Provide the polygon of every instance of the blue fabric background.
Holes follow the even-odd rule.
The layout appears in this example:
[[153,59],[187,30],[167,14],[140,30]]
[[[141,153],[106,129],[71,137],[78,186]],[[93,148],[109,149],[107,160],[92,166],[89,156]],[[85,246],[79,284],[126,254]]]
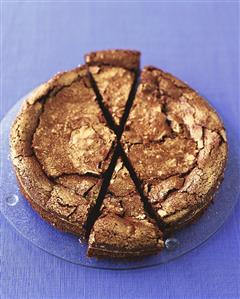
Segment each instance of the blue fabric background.
[[[187,2],[110,2],[33,2],[2,2],[1,9],[2,41],[2,59],[1,70],[2,78],[0,119],[18,99],[40,83],[46,80],[58,71],[71,68],[83,62],[83,54],[92,50],[111,48],[130,48],[142,50],[142,65],[151,64],[161,67],[182,78],[198,90],[211,101],[225,119],[231,119],[237,136],[240,137],[239,116],[240,111],[239,92],[239,6],[237,2],[226,1],[218,2]],[[240,213],[238,204],[232,216],[215,236],[198,249],[171,263],[148,269],[129,271],[112,271],[88,269],[65,262],[46,253],[35,247],[15,232],[1,216],[1,299],[70,298],[236,298],[240,298]]]

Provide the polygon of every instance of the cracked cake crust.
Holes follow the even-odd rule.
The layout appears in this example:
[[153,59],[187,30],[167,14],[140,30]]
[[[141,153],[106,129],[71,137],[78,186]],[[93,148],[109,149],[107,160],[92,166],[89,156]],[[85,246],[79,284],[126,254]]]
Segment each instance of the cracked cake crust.
[[127,69],[136,71],[139,69],[140,63],[140,53],[139,51],[127,50],[106,50],[102,51],[98,51],[89,53],[85,55],[85,60],[87,64],[92,65],[107,65],[121,67]]
[[[95,185],[101,181],[99,173],[91,172],[93,168],[85,168],[73,167],[70,159],[65,162],[67,150],[67,139],[71,141],[72,133],[78,130],[69,132],[68,124],[71,129],[79,126],[86,129],[86,123],[91,123],[92,127],[99,127],[106,131],[108,137],[102,136],[96,140],[102,148],[102,139],[108,140],[104,144],[108,144],[109,150],[104,152],[104,158],[109,159],[108,154],[111,149],[114,136],[104,123],[104,119],[98,106],[95,102],[95,95],[92,93],[89,98],[89,91],[85,92],[89,87],[86,82],[83,84],[85,99],[87,94],[92,109],[86,109],[87,113],[82,109],[80,115],[74,116],[73,109],[77,100],[72,87],[83,80],[88,81],[86,67],[80,67],[68,72],[59,74],[49,81],[42,85],[29,96],[24,103],[21,111],[14,123],[11,132],[11,155],[17,178],[22,192],[36,211],[46,220],[59,229],[85,237],[85,227],[88,216],[95,203],[96,197],[88,198],[88,191]],[[103,167],[105,161],[100,157],[98,163]],[[42,117],[45,112],[49,113],[46,117]],[[58,100],[58,105],[54,105],[54,101]],[[69,104],[69,116],[66,111]],[[69,204],[72,196],[75,200]],[[94,115],[89,121],[90,113]],[[88,159],[91,159],[91,152]],[[42,142],[38,142],[41,137]],[[87,147],[84,149],[89,152]]]
[[[203,212],[213,199],[213,195],[219,186],[222,179],[227,157],[227,147],[225,130],[221,121],[216,112],[205,100],[187,85],[171,75],[153,67],[146,67],[142,72],[135,103],[130,113],[127,124],[128,128],[124,131],[122,142],[127,152],[131,163],[141,181],[148,199],[155,211],[167,225],[169,231],[173,231],[194,219]],[[139,105],[145,107],[144,116],[141,120],[142,126],[138,123],[138,101],[139,97],[146,103]],[[158,115],[154,115],[150,109],[157,106]],[[159,126],[155,125],[158,120]]]
[[113,118],[117,125],[120,125],[120,121],[123,115],[129,95],[135,79],[135,73],[133,72],[118,66],[101,66],[96,65],[88,67],[89,69],[102,97],[103,97],[103,102],[105,106],[110,112]]
[[[73,233],[83,238],[88,235],[87,227],[94,210],[102,196],[103,201],[100,211],[100,215],[92,225],[89,240],[88,255],[122,258],[146,255],[158,252],[163,246],[161,227],[165,233],[174,231],[193,221],[200,216],[212,201],[215,193],[222,180],[227,158],[227,143],[225,129],[215,110],[196,92],[186,84],[170,74],[151,66],[142,70],[137,90],[133,92],[139,67],[140,55],[139,51],[117,50],[108,50],[89,53],[85,57],[87,65],[57,75],[31,93],[25,102],[20,113],[13,124],[11,132],[11,156],[21,191],[35,210],[46,220],[59,229]],[[128,172],[122,162],[117,162],[113,176],[108,178],[109,165],[117,148],[115,144],[119,139],[130,161],[125,160],[139,180],[134,186]],[[113,120],[120,129],[116,132],[99,102],[103,101]],[[101,186],[109,181],[109,185],[105,194],[100,194]],[[101,100],[93,87],[92,76],[101,95]]]

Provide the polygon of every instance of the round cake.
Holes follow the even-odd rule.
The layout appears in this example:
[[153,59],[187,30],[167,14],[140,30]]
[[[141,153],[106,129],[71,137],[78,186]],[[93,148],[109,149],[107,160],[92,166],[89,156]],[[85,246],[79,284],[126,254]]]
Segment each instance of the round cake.
[[36,212],[58,229],[75,234],[88,243],[88,256],[123,258],[142,256],[157,253],[164,247],[164,237],[197,219],[213,200],[213,196],[222,180],[227,157],[227,142],[224,126],[216,112],[200,95],[186,84],[170,74],[151,66],[140,69],[140,55],[139,51],[119,50],[108,50],[86,54],[84,65],[67,72],[60,73],[33,91],[26,100],[12,127],[10,139],[12,160],[21,191]]

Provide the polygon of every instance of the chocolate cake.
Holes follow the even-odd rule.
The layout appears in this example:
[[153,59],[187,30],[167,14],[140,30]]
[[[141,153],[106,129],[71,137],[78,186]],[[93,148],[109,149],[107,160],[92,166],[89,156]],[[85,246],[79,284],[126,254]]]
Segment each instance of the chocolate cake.
[[136,51],[120,50],[109,50],[89,53],[85,57],[86,64],[73,70],[59,74],[33,91],[26,100],[12,127],[10,140],[12,160],[21,191],[36,212],[58,229],[75,234],[88,242],[88,255],[119,258],[142,256],[156,253],[164,247],[163,238],[166,233],[175,231],[199,217],[212,201],[213,196],[222,180],[227,157],[227,141],[223,124],[214,109],[196,92],[185,83],[155,67],[146,67],[139,73],[140,53]]

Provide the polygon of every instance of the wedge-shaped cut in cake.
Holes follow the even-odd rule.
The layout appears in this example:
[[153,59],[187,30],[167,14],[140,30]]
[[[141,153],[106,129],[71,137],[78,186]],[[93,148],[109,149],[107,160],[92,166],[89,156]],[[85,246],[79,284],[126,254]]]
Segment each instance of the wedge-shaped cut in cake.
[[156,253],[162,249],[164,244],[162,238],[162,234],[153,219],[150,218],[144,208],[139,194],[135,192],[135,187],[126,168],[119,161],[115,169],[115,172],[110,184],[108,192],[105,196],[101,210],[101,214],[94,224],[89,239],[88,256],[105,256],[118,258],[142,256]]
[[102,97],[104,103],[106,107],[110,112],[116,124],[119,125],[125,109],[129,96],[134,84],[135,77],[139,67],[139,62],[140,54],[136,51],[132,51],[117,50],[113,51],[106,51],[94,52],[86,55],[86,61],[89,65],[89,69],[91,73],[99,91]]

